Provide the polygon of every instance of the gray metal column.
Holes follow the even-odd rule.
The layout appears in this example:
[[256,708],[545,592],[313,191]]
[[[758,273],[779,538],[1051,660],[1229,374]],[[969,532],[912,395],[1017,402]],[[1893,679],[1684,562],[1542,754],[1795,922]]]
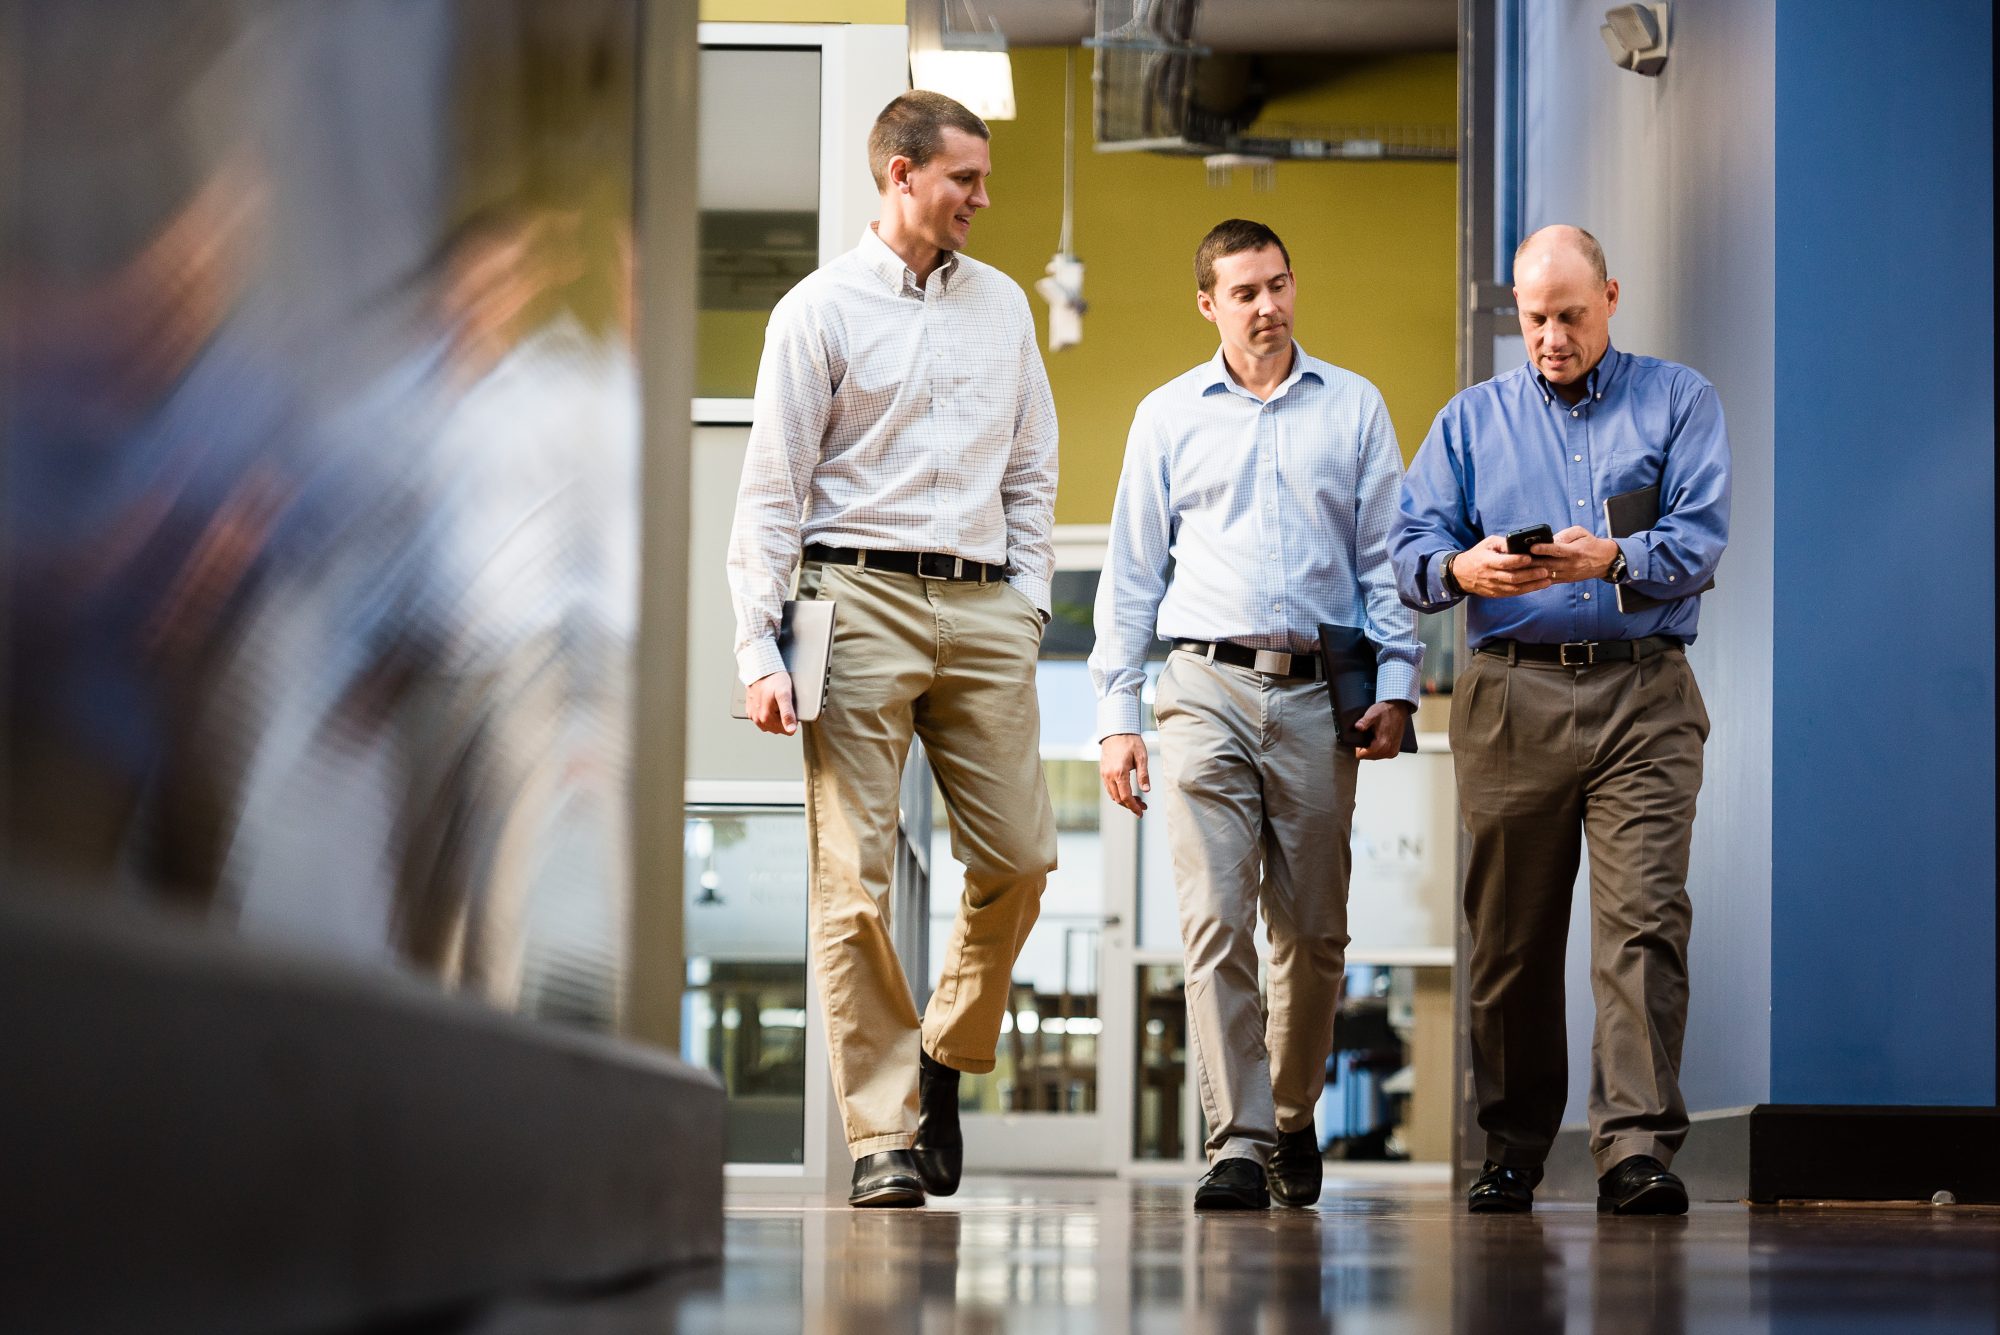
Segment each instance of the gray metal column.
[[[1497,59],[1501,0],[1460,0],[1458,79],[1459,147],[1457,271],[1460,297],[1457,357],[1458,388],[1463,389],[1491,377],[1495,310],[1503,303],[1511,311],[1511,293],[1494,283]],[[1467,973],[1470,939],[1463,912],[1455,913],[1454,1057],[1458,1088],[1453,1103],[1454,1187],[1462,1191],[1478,1173],[1484,1159],[1484,1138],[1477,1125],[1470,1051]],[[1463,666],[1467,658],[1463,609],[1454,614],[1455,642],[1454,662]],[[1458,835],[1455,885],[1463,886],[1468,850],[1461,825]]]
[[637,338],[642,390],[641,549],[640,610],[634,666],[631,814],[633,879],[629,971],[624,1026],[627,1033],[670,1052],[678,1052],[685,963],[682,880],[686,746],[686,650],[689,560],[687,547],[693,435],[688,406],[693,400],[698,214],[691,183],[696,179],[696,6],[692,0],[650,0],[640,9],[640,117],[636,163]]

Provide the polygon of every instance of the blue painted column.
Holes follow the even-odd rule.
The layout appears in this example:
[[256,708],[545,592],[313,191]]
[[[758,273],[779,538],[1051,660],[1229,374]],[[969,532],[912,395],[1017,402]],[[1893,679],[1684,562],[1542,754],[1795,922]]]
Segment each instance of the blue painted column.
[[1776,114],[1775,583],[1773,755],[1771,1098],[1777,1103],[1986,1105],[1996,1102],[1995,565],[1992,9],[1988,0],[1937,0],[1890,8],[1857,0],[1779,3]]

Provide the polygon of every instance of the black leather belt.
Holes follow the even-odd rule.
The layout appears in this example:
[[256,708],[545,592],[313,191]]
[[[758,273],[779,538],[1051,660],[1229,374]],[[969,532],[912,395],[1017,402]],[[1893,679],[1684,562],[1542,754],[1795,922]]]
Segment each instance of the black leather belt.
[[1252,670],[1273,677],[1300,680],[1319,680],[1323,675],[1320,656],[1314,652],[1290,653],[1282,651],[1259,650],[1226,642],[1209,642],[1189,640],[1178,640],[1171,643],[1174,650],[1200,655],[1212,661]]
[[1565,667],[1582,667],[1599,663],[1640,661],[1669,650],[1683,648],[1682,640],[1666,636],[1651,636],[1638,639],[1550,644],[1500,640],[1489,641],[1481,645],[1477,652],[1516,661],[1555,663]]
[[804,549],[805,560],[913,575],[926,579],[984,583],[1003,580],[1008,572],[1007,567],[967,560],[950,554],[848,549],[811,544]]

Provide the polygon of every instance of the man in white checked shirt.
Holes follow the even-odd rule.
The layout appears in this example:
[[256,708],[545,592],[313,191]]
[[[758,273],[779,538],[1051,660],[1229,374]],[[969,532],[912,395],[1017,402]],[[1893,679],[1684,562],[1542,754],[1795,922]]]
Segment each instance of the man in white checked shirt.
[[[1350,826],[1358,762],[1396,756],[1413,704],[1421,653],[1412,615],[1399,601],[1385,546],[1403,475],[1400,452],[1380,393],[1363,378],[1308,356],[1292,338],[1293,276],[1283,242],[1265,225],[1234,218],[1213,228],[1196,252],[1197,307],[1221,335],[1217,356],[1154,391],[1140,405],[1129,436],[1095,613],[1097,640],[1089,662],[1099,701],[1102,782],[1115,801],[1142,816],[1151,786],[1139,708],[1147,648],[1156,635],[1174,644],[1155,691],[1168,833],[1180,909],[1190,1033],[1212,1164],[1195,1192],[1197,1210],[1311,1205],[1321,1193],[1321,1160],[1314,1125],[1344,972]],[[1364,628],[1380,648],[1376,702],[1361,719],[1371,743],[1359,749],[1341,744],[1315,646],[1322,621]],[[1268,1015],[1260,1000],[1254,934],[1260,905],[1271,936]]]
[[[1040,761],[1035,665],[1049,604],[1057,436],[1053,402],[1024,293],[1000,272],[960,253],[975,213],[987,206],[988,130],[968,109],[934,92],[901,95],[878,116],[868,144],[882,212],[855,248],[804,280],[775,307],[767,334],[727,565],[738,619],[737,657],[753,721],[770,733],[799,729],[776,640],[782,602],[797,567],[800,597],[838,600],[829,683],[820,718],[803,725],[811,870],[810,940],[826,1022],[832,1074],[854,1165],[851,1205],[908,1206],[957,1190],[962,1154],[957,1108],[958,1073],[991,1071],[1015,960],[1034,921],[1057,847]],[[936,988],[921,1020],[892,944],[886,913],[895,851],[900,776],[913,733],[923,740],[950,817],[953,852],[966,867],[964,894]]]

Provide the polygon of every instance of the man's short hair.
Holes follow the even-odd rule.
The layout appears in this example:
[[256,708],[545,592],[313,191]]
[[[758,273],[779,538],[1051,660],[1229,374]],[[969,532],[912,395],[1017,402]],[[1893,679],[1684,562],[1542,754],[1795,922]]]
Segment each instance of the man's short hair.
[[893,157],[902,156],[918,167],[926,165],[943,147],[943,131],[949,128],[990,141],[990,130],[982,119],[954,99],[932,91],[914,90],[895,97],[878,115],[870,132],[868,144],[869,164],[878,192],[887,188],[889,163]]
[[[1608,269],[1603,249],[1595,237],[1588,231],[1572,225],[1564,225],[1576,235],[1571,240],[1574,248],[1591,265],[1596,282],[1601,285],[1608,283]],[[1522,255],[1543,231],[1550,230],[1545,227],[1525,237],[1517,247],[1514,257],[1514,264],[1517,269]]]
[[1212,292],[1215,281],[1214,262],[1223,257],[1273,246],[1280,251],[1288,272],[1290,268],[1289,252],[1275,232],[1263,223],[1242,219],[1230,219],[1216,225],[1208,232],[1198,247],[1195,258],[1195,274],[1200,292]]

